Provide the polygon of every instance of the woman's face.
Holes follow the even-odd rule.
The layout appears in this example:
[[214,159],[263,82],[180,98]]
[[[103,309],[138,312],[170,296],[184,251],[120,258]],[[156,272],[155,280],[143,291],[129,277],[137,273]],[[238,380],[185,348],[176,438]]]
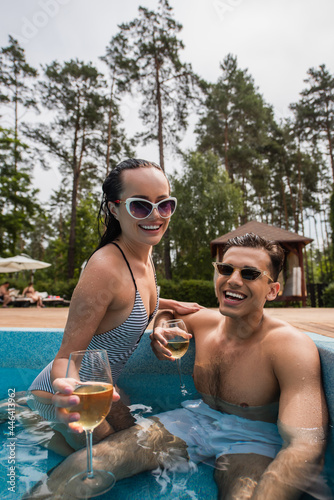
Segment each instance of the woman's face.
[[[123,190],[121,197],[122,202],[129,198],[141,198],[149,201],[153,203],[157,203],[162,200],[169,197],[170,194],[168,182],[164,174],[159,170],[154,167],[138,167],[140,168],[129,170],[124,170],[121,174],[122,176]],[[134,219],[128,212],[124,203],[117,204],[111,203],[109,207],[121,225],[122,237],[130,240],[136,243],[141,243],[149,245],[155,245],[159,243],[169,224],[169,219],[162,218],[157,209],[154,209],[150,215],[144,219]]]

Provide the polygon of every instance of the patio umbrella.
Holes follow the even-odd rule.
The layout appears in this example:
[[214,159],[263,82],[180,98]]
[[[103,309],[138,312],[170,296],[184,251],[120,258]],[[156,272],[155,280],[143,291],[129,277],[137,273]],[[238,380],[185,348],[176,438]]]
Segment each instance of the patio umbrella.
[[18,270],[16,266],[6,265],[2,266],[1,263],[1,261],[4,259],[0,259],[0,273],[8,273],[17,272]]
[[4,273],[7,272],[16,272],[26,270],[30,270],[35,271],[33,270],[45,268],[51,266],[51,264],[30,258],[28,255],[21,254],[13,257],[5,258],[0,258],[0,272]]

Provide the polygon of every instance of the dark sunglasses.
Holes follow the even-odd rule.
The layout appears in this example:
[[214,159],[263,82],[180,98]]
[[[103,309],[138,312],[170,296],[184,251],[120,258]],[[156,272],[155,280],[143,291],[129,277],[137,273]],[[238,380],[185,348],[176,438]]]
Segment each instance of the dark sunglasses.
[[150,202],[150,201],[139,198],[129,198],[125,200],[117,200],[113,203],[117,204],[125,203],[126,208],[128,212],[133,218],[138,219],[144,219],[150,216],[154,209],[157,209],[160,217],[164,218],[168,218],[172,216],[175,211],[177,204],[177,199],[173,197],[168,197],[155,204]]
[[246,280],[253,281],[257,280],[260,276],[265,276],[273,282],[274,281],[271,277],[268,271],[262,271],[258,269],[254,268],[246,268],[248,267],[240,268],[228,264],[216,262],[212,263],[216,270],[219,275],[230,277],[236,270],[240,272],[242,279]]

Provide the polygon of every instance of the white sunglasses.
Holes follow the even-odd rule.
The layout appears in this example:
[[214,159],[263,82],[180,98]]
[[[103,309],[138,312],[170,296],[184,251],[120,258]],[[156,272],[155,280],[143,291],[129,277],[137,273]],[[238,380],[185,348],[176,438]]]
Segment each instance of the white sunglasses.
[[114,203],[117,204],[125,203],[126,208],[128,212],[133,218],[138,219],[145,219],[150,216],[154,209],[157,209],[159,214],[163,218],[168,218],[172,216],[175,211],[177,204],[177,199],[173,197],[169,197],[160,201],[155,204],[147,200],[140,198],[131,198],[131,197],[124,200],[115,200]]

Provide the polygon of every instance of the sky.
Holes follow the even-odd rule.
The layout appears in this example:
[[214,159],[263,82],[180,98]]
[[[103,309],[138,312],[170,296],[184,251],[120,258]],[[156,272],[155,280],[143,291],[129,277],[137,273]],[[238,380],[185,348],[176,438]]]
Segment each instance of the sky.
[[[206,80],[214,83],[221,74],[220,64],[229,52],[238,58],[238,67],[248,70],[265,101],[273,106],[277,119],[288,117],[290,104],[299,100],[299,94],[304,88],[308,69],[324,63],[330,72],[334,74],[334,0],[170,0],[175,19],[184,26],[179,36],[183,40],[185,47],[181,54],[181,60],[192,64],[193,70]],[[0,47],[8,46],[8,34],[16,38],[25,50],[27,62],[37,68],[54,60],[61,62],[76,58],[86,62],[90,61],[107,75],[107,67],[98,59],[105,54],[105,50],[120,23],[132,21],[137,15],[139,5],[155,10],[159,0],[16,0],[8,1],[2,0],[0,23]],[[47,200],[52,190],[61,179],[56,167],[46,172],[37,167],[35,171],[35,183],[41,190],[40,197],[42,201]],[[121,107],[125,120],[125,127],[130,137],[140,129],[141,125],[137,115],[139,100],[126,98]],[[159,162],[157,144],[144,148],[136,147],[137,156]],[[194,135],[191,128],[185,136],[182,146],[186,148],[195,146]],[[177,161],[172,154],[165,159],[167,172],[173,172]]]

